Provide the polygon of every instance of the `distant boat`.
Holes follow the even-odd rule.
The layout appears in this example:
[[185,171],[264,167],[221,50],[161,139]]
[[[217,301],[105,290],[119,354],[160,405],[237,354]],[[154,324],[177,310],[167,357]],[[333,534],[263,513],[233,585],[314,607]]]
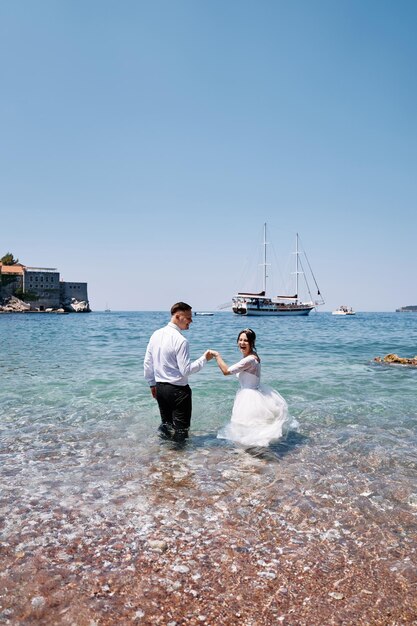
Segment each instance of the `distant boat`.
[[104,311],[105,312],[107,313],[111,312],[110,308],[108,308],[108,304],[106,302],[106,307]]
[[194,312],[194,315],[197,316],[212,316],[215,314],[211,312]]
[[339,308],[332,312],[332,315],[354,315],[356,314],[352,307],[348,307],[344,305],[341,305]]
[[304,302],[299,299],[299,276],[303,275],[305,280],[308,292],[311,298],[310,288],[308,284],[307,279],[302,267],[299,250],[299,238],[297,232],[296,239],[296,250],[295,255],[296,259],[295,278],[295,294],[291,295],[267,296],[267,287],[266,283],[267,275],[267,259],[266,222],[263,231],[263,256],[264,260],[262,264],[264,270],[263,275],[263,290],[258,293],[239,292],[232,299],[232,310],[236,315],[255,316],[307,316],[318,305],[325,304],[307,259],[307,263],[312,277],[314,281],[320,301],[312,301]]

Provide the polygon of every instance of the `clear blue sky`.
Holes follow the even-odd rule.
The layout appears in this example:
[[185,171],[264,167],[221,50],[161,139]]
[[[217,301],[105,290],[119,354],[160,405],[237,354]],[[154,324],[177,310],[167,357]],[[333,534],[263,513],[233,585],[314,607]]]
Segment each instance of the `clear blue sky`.
[[410,0],[44,0],[0,0],[0,137],[0,256],[9,250],[27,265],[59,268],[63,280],[87,281],[92,309],[164,310],[177,300],[186,300],[196,309],[214,310],[244,286],[242,271],[260,247],[263,221],[268,223],[278,261],[285,267],[298,230],[329,310],[345,303],[360,311],[390,311],[401,305],[417,304],[416,255],[417,211],[417,2]]

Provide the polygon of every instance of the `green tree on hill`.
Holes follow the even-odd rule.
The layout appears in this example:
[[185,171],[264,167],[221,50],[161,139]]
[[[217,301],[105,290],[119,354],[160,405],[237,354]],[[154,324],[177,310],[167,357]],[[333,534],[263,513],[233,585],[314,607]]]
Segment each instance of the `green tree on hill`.
[[0,260],[0,262],[4,265],[8,266],[17,264],[18,262],[19,264],[19,260],[14,258],[13,254],[9,252],[7,252]]

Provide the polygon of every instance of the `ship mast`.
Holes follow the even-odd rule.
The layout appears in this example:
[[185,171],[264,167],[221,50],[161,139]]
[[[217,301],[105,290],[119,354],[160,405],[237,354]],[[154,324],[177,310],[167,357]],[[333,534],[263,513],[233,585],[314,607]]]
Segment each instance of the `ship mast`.
[[264,269],[263,276],[263,290],[266,296],[267,271],[267,251],[266,230],[266,223],[264,223],[263,236],[263,261],[262,265]]
[[298,301],[299,279],[299,274],[302,272],[299,272],[299,249],[298,251],[299,240],[298,233],[296,233],[296,252],[295,250],[296,258],[296,272],[295,270],[296,278],[296,292],[297,303]]

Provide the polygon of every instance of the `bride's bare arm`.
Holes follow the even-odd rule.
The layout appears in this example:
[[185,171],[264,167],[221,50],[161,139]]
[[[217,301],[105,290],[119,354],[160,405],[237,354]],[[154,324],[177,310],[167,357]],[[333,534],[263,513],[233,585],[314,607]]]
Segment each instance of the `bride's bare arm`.
[[227,364],[224,361],[219,353],[218,352],[215,356],[217,364],[224,375],[230,375]]

